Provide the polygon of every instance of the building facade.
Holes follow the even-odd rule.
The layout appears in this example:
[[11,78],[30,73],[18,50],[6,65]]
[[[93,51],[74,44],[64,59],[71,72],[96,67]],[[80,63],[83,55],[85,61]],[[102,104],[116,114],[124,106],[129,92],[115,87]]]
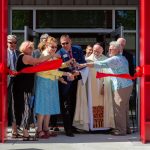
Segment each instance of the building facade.
[[[8,19],[9,25],[9,33],[15,34],[20,38],[20,42],[24,39],[25,33],[24,26],[28,26],[29,28],[33,30],[33,37],[35,41],[39,38],[40,34],[44,33],[48,33],[58,38],[59,38],[62,33],[69,33],[71,36],[75,44],[79,44],[84,47],[89,44],[92,44],[96,42],[103,42],[107,52],[107,46],[109,42],[118,36],[123,33],[123,35],[127,40],[127,44],[126,49],[128,50],[136,56],[136,51],[138,51],[138,0],[19,0],[21,1],[15,0],[9,0],[9,21]],[[123,26],[123,30],[120,32],[120,26]]]
[[42,33],[47,33],[59,39],[60,35],[64,33],[68,33],[72,37],[73,43],[81,45],[85,49],[86,45],[93,44],[97,42],[102,42],[105,50],[105,55],[108,50],[109,41],[116,40],[117,37],[121,36],[125,37],[127,41],[126,50],[133,54],[134,58],[134,64],[136,67],[139,63],[139,15],[139,0],[18,0],[8,0],[8,32],[11,34],[16,34],[18,38],[19,44],[25,39],[33,40],[37,44]]

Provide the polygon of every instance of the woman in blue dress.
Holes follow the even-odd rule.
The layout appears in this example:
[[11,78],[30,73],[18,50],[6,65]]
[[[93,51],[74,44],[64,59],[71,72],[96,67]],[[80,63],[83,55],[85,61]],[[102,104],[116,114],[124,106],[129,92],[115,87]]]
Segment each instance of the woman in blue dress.
[[[35,91],[35,112],[37,115],[37,133],[36,133],[38,138],[48,138],[51,136],[55,136],[55,134],[49,131],[49,125],[50,115],[60,114],[59,94],[58,89],[58,79],[63,76],[67,76],[72,79],[75,77],[73,75],[69,73],[56,70],[48,70],[50,71],[46,71],[40,72],[36,74]],[[48,37],[46,44],[46,48],[42,53],[41,57],[48,56],[46,55],[50,55],[53,56],[49,59],[52,60],[56,59],[55,54],[55,53],[57,49],[57,40],[53,37]],[[66,67],[70,64],[68,62],[64,64],[63,63],[62,67]]]

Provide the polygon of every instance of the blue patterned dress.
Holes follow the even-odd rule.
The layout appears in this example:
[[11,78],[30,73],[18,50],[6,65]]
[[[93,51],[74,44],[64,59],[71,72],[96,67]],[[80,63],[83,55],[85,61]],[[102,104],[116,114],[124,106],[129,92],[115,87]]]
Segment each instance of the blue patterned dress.
[[38,114],[45,115],[49,115],[60,114],[60,103],[59,99],[58,84],[58,76],[62,76],[62,72],[55,70],[51,71],[48,71],[37,73],[35,84],[35,113]]

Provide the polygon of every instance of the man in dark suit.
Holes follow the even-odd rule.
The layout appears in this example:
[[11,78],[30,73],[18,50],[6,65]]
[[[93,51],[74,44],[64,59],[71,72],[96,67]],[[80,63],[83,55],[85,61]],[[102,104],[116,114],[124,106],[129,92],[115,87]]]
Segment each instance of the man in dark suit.
[[[7,47],[8,45],[7,52],[7,67],[12,70],[16,70],[16,65],[17,59],[20,53],[17,49],[17,37],[14,35],[8,35],[7,38]],[[14,76],[12,75],[8,75],[8,125],[12,125],[12,133],[14,137],[15,137],[19,136],[17,134],[17,129],[15,121],[14,111],[13,106],[12,89],[12,85],[14,80]]]
[[[64,84],[60,82],[59,82],[60,100],[61,106],[62,116],[63,114],[64,129],[66,133],[67,136],[73,137],[73,128],[72,126],[75,109],[76,103],[76,96],[78,79],[82,77],[79,74],[73,81],[65,77],[63,78],[67,83],[68,84]],[[63,35],[60,37],[60,41],[62,48],[57,52],[61,57],[63,61],[64,62],[65,62],[73,58],[75,60],[73,65],[64,69],[61,69],[62,71],[74,73],[76,70],[76,74],[77,72],[75,65],[77,63],[85,63],[85,59],[83,53],[83,52],[80,46],[73,46],[70,38],[69,35]]]

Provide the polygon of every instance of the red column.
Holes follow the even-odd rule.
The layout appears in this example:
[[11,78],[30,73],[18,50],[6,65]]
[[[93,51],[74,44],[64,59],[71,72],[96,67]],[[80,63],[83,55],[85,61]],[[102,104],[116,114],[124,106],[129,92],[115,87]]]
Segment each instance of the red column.
[[140,53],[140,65],[143,66],[144,66],[144,71],[145,75],[141,78],[140,89],[141,98],[140,105],[141,109],[140,110],[140,136],[141,140],[143,143],[150,142],[150,94],[149,96],[150,90],[150,74],[148,70],[150,69],[150,10],[149,5],[150,7],[150,1],[148,0],[140,0]]
[[8,27],[7,23],[8,15],[7,16],[8,9],[8,5],[7,0],[1,0],[0,3],[0,35],[0,65],[2,66],[1,68],[2,70],[0,72],[0,141],[3,142],[4,142],[6,135],[7,117],[7,108],[6,104],[7,98],[7,76],[3,68],[5,68],[7,65],[7,42],[6,44],[7,38],[7,27]]

